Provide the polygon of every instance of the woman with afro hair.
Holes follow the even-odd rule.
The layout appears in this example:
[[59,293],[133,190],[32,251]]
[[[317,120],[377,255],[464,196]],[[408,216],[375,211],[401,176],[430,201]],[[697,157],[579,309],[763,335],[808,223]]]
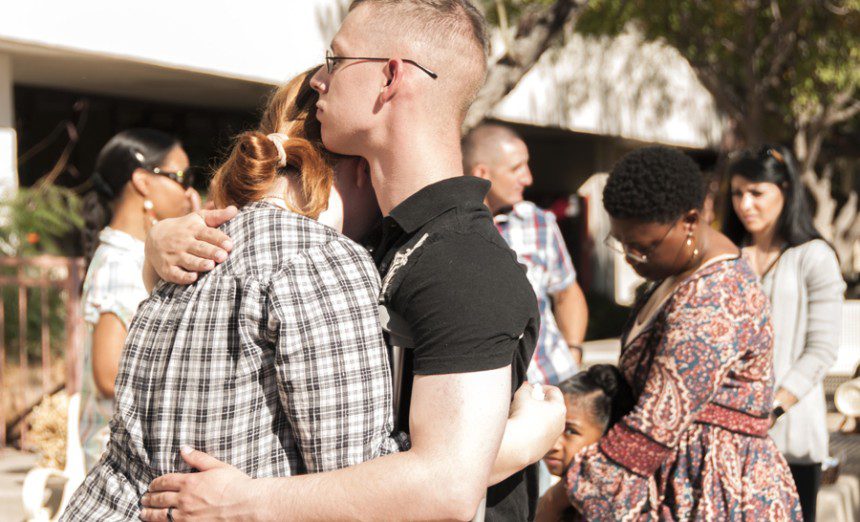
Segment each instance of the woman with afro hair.
[[772,332],[767,301],[756,276],[730,240],[701,221],[705,184],[697,166],[686,154],[664,147],[649,147],[629,153],[613,168],[604,191],[604,205],[611,218],[611,234],[606,243],[623,253],[634,270],[652,283],[635,307],[623,335],[619,366],[637,401],[633,410],[618,421],[599,441],[576,454],[563,481],[572,504],[586,520],[801,520],[800,508],[788,465],[768,435],[769,415],[773,401]]

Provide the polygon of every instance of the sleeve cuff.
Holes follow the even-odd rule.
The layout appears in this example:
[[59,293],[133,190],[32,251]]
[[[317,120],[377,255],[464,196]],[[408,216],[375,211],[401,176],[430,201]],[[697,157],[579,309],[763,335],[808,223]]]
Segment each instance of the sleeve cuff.
[[631,472],[643,477],[647,477],[653,475],[671,454],[672,450],[652,440],[643,434],[633,430],[619,421],[600,442],[599,446],[601,451],[608,457]]
[[575,273],[571,273],[559,282],[548,287],[547,292],[550,294],[554,294],[564,290],[576,282],[576,277]]
[[85,307],[84,317],[85,321],[93,325],[97,324],[101,316],[105,314],[113,314],[117,316],[123,324],[127,331],[134,313],[120,303],[118,299],[111,297],[105,297],[101,299],[94,299],[89,303]]
[[787,374],[785,376],[779,384],[778,387],[783,388],[799,400],[805,396],[811,389],[814,385],[813,381],[795,369],[793,369]]

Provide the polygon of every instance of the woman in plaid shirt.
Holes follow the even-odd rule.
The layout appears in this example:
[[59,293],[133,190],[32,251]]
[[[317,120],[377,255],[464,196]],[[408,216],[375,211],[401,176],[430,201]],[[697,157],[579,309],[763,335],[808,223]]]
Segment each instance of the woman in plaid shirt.
[[377,314],[379,277],[367,251],[317,219],[325,208],[338,208],[328,200],[334,177],[318,142],[318,123],[294,113],[296,97],[308,92],[301,76],[273,95],[258,131],[239,135],[229,158],[217,171],[210,188],[217,206],[239,206],[240,214],[221,229],[235,241],[230,258],[188,286],[161,283],[142,304],[131,324],[116,383],[116,409],[107,452],[76,493],[62,519],[67,520],[128,520],[139,516],[139,500],[155,476],[190,469],[180,458],[180,448],[190,446],[205,451],[256,478],[328,471],[352,465],[398,450],[392,432],[391,381],[387,355]]

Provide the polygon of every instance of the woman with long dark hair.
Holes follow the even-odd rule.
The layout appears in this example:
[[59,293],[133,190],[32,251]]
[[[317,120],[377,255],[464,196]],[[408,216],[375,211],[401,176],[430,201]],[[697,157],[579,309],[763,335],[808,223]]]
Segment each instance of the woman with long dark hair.
[[837,357],[842,304],[845,288],[836,254],[815,229],[805,192],[790,152],[782,147],[766,146],[759,150],[745,152],[730,165],[731,205],[725,212],[724,229],[729,238],[742,247],[743,253],[761,279],[762,285],[772,304],[772,319],[775,331],[774,364],[776,387],[770,434],[788,461],[799,494],[804,520],[815,520],[816,499],[821,479],[821,464],[828,453],[825,400],[822,382],[826,373]]
[[88,468],[92,467],[105,449],[109,432],[108,423],[113,413],[114,386],[121,352],[131,319],[139,304],[147,295],[142,276],[145,235],[155,221],[185,214],[199,206],[199,197],[191,186],[188,157],[176,139],[160,131],[149,129],[130,129],[117,134],[101,150],[91,179],[92,189],[85,197],[84,206],[86,225],[83,235],[85,254],[89,264],[82,297],[84,316],[87,327],[81,402],[81,438]]

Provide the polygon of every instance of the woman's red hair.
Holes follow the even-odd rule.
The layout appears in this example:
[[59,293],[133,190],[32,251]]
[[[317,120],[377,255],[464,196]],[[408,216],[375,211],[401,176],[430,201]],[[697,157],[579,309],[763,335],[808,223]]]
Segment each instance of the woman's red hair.
[[[227,159],[217,169],[210,186],[210,194],[217,207],[232,205],[240,207],[252,202],[262,200],[272,189],[279,175],[296,176],[300,178],[302,191],[300,200],[286,198],[288,206],[295,212],[314,219],[327,207],[333,179],[333,169],[321,143],[319,123],[315,117],[316,92],[308,85],[316,68],[303,73],[275,91],[267,102],[258,130],[243,133],[238,136]],[[277,147],[266,135],[274,133],[286,134],[291,138],[283,143],[287,166],[279,169],[279,153]]]

